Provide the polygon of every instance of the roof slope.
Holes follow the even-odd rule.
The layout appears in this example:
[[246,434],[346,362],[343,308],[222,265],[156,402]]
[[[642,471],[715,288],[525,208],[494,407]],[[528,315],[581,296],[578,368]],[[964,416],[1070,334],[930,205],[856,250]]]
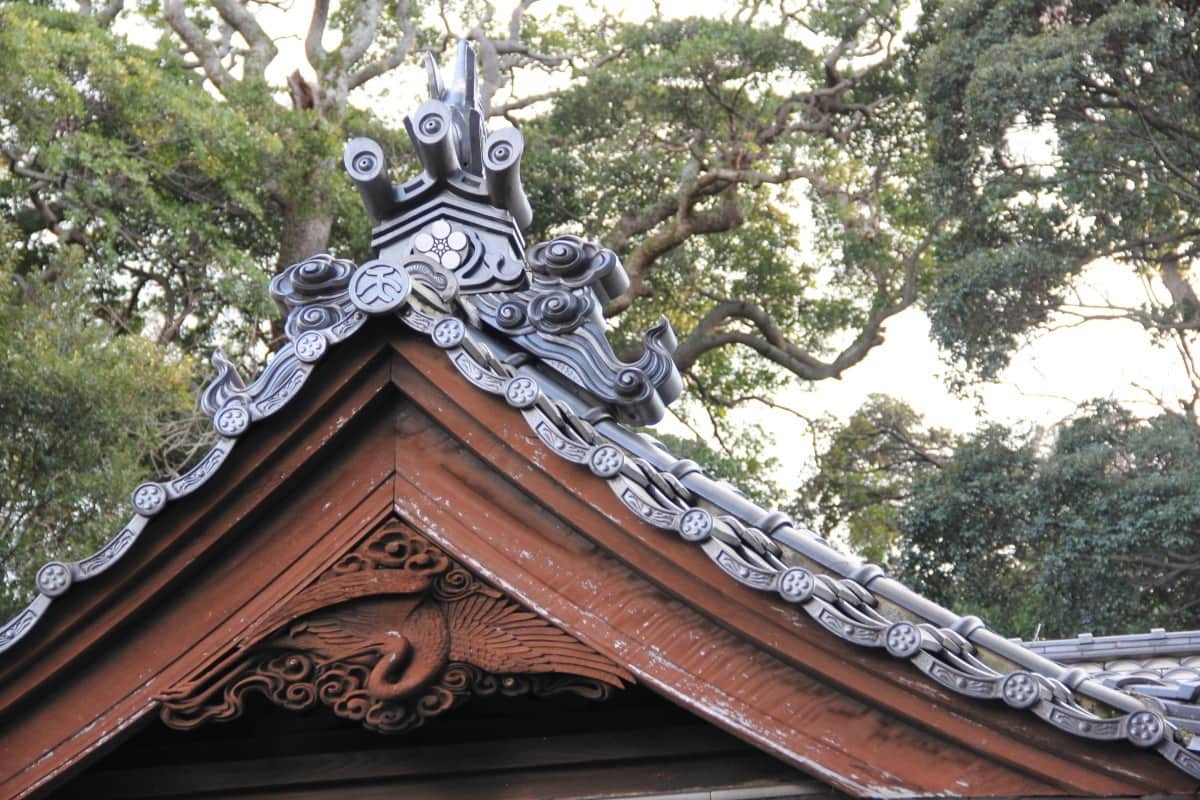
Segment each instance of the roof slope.
[[[809,649],[794,664],[871,700],[958,747],[1008,748],[1002,758],[1062,779],[1059,784],[1008,784],[1008,793],[1177,791],[1180,784],[1145,775],[1124,785],[1099,765],[1126,758],[1108,747],[1070,767],[1036,743],[1063,739],[1029,731],[1015,716],[985,709],[982,701],[1023,711],[1076,738],[1155,750],[1181,771],[1200,778],[1200,757],[1177,709],[1135,686],[1114,687],[997,635],[977,618],[960,616],[910,591],[874,565],[859,563],[779,513],[760,508],[626,425],[654,422],[681,388],[671,357],[675,340],[665,319],[646,334],[644,355],[632,364],[619,361],[604,337],[603,304],[625,288],[625,274],[613,253],[571,236],[526,249],[519,229],[530,214],[518,179],[522,137],[511,128],[486,136],[473,97],[473,55],[465,48],[451,88],[434,73],[434,95],[406,121],[426,172],[395,188],[388,182],[380,148],[368,140],[355,140],[347,147],[346,164],[374,219],[376,259],[361,265],[320,255],[289,268],[272,281],[272,292],[286,312],[287,341],[258,378],[247,385],[219,352],[213,359],[219,373],[201,399],[221,438],[192,471],[171,482],[146,482],[133,491],[134,518],[102,550],[76,563],[50,562],[38,574],[39,597],[0,630],[0,652],[14,648],[74,585],[101,577],[137,548],[151,521],[225,474],[221,468],[241,440],[301,396],[320,361],[344,362],[352,351],[364,371],[376,352],[356,334],[374,317],[397,321],[433,344],[466,381],[520,413],[538,443],[528,457],[543,474],[529,480],[552,495],[555,483],[580,483],[586,469],[594,485],[610,488],[623,510],[605,512],[610,522],[630,516],[677,539],[622,556],[632,566],[659,550],[694,573],[705,558],[725,576],[723,595],[757,594],[761,599],[740,602],[756,616],[746,619],[723,599],[691,599],[741,634],[759,625],[782,625],[776,633],[759,634],[759,645],[786,652],[792,636],[807,636]],[[826,770],[817,742],[783,714],[774,730],[740,722],[730,711],[716,721],[856,794],[884,794],[885,787]],[[692,695],[650,663],[620,662],[640,678],[700,712],[725,707],[696,684]],[[880,748],[868,747],[891,771],[901,793],[953,792],[924,782]],[[388,341],[427,382],[448,370],[433,364],[435,349]],[[843,643],[885,654],[926,677],[918,686],[869,655],[847,661]],[[455,552],[484,575],[510,588],[519,586],[519,575],[498,575],[475,553]],[[547,450],[577,468],[567,482],[548,477],[565,468],[540,460]],[[552,599],[515,588],[513,593],[540,613]],[[778,608],[800,611],[815,623],[801,632]],[[1013,742],[963,744],[1002,728]],[[762,679],[787,684],[800,678],[771,666]],[[662,565],[675,593],[691,580]],[[592,631],[573,632],[600,649],[605,638]],[[528,450],[517,432],[506,432],[509,447]],[[874,676],[898,689],[868,689]],[[1139,775],[1139,767],[1122,766],[1115,771]],[[813,633],[835,644],[813,645]],[[1014,741],[1031,736],[1023,751]]]

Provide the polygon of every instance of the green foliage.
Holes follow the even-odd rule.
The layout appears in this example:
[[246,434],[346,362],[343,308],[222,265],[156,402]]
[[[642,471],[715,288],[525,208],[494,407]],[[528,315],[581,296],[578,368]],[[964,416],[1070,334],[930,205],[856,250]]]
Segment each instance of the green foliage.
[[[688,387],[727,438],[733,438],[729,410],[774,393],[794,377],[813,379],[838,373],[811,365],[837,352],[836,345],[904,307],[905,259],[929,228],[928,209],[922,197],[905,190],[925,157],[905,78],[880,54],[866,55],[897,4],[813,3],[803,29],[766,14],[757,19],[721,18],[654,19],[639,25],[609,23],[602,46],[620,55],[589,71],[553,99],[544,113],[520,119],[530,145],[523,169],[536,211],[534,238],[565,229],[596,236],[623,256],[644,292],[611,321],[619,352],[636,353],[641,331],[665,314],[684,343],[680,351]],[[753,302],[798,357],[782,356],[757,321],[734,315],[706,331],[706,317],[723,301]],[[879,67],[845,79],[832,74],[831,43],[841,37]],[[806,227],[795,209],[801,193],[812,206],[818,225]],[[833,89],[841,79],[854,84],[848,92]],[[849,367],[866,354],[868,347],[843,362]],[[828,91],[823,100],[807,93]]]
[[64,240],[81,249],[90,283],[77,286],[117,330],[144,333],[163,342],[178,341],[190,347],[230,338],[229,315],[241,312],[237,326],[269,312],[266,284],[275,224],[261,188],[273,164],[282,162],[278,138],[203,91],[192,73],[165,49],[152,52],[126,43],[78,15],[11,4],[0,9],[0,136],[10,169],[0,173],[0,200],[24,233],[14,271],[21,279],[37,280],[50,270]]
[[923,426],[920,416],[899,400],[875,395],[843,424],[831,428],[819,458],[817,474],[804,485],[792,513],[828,537],[845,538],[859,555],[883,565],[916,590],[964,614],[976,614],[1007,635],[1050,638],[1086,631],[1104,634],[1144,631],[1155,626],[1194,627],[1200,579],[1200,430],[1194,417],[1166,412],[1142,420],[1113,403],[1097,402],[1081,407],[1076,416],[1050,433],[1020,435],[1002,425],[986,425],[966,436]]
[[1074,278],[1086,263],[1109,255],[1162,280],[1172,296],[1165,304],[1128,304],[1112,310],[1156,331],[1193,328],[1200,309],[1185,276],[1195,255],[1200,208],[1196,177],[1200,172],[1200,134],[1194,94],[1200,74],[1200,16],[1194,3],[1168,0],[1058,3],[1041,0],[959,0],[926,5],[913,59],[930,138],[929,190],[952,221],[949,235],[937,249],[937,277],[928,304],[938,342],[979,375],[994,376],[1025,336],[1045,324],[1066,299]]
[[913,482],[917,477],[941,467],[948,457],[953,437],[942,429],[923,430],[921,416],[903,402],[881,395],[874,395],[842,425],[834,426],[818,458],[818,472],[803,485],[791,513],[828,538],[845,537],[850,547],[868,561],[890,566],[896,560],[901,516]]
[[[14,3],[0,8],[0,143],[8,168],[0,172],[0,206],[20,227],[15,274],[27,280],[43,277],[64,242],[80,248],[91,280],[78,286],[84,300],[118,332],[136,333],[198,353],[220,344],[245,361],[256,344],[272,339],[269,323],[275,312],[267,291],[285,236],[281,203],[296,217],[332,214],[331,243],[348,255],[366,255],[367,225],[356,193],[335,166],[348,131],[377,131],[379,124],[359,112],[328,118],[280,106],[265,86],[250,81],[225,99],[208,92],[167,39],[156,50],[136,46],[76,14]],[[380,137],[394,151],[397,136]]]
[[977,613],[1007,634],[1031,637],[1040,625],[1043,636],[1069,636],[1081,631],[1112,633],[1144,631],[1153,626],[1194,627],[1200,570],[1200,431],[1194,419],[1168,412],[1143,421],[1115,405],[1097,402],[1060,429],[1048,449],[1018,438],[1010,431],[995,425],[961,441],[945,466],[916,475],[909,488],[910,498],[901,515],[899,574],[916,588],[964,613]]
[[6,289],[0,311],[0,487],[0,616],[6,617],[31,598],[34,571],[50,556],[67,559],[88,556],[118,531],[129,515],[129,492],[152,471],[152,455],[162,447],[164,424],[186,420],[194,404],[190,364],[173,359],[150,342],[138,336],[113,337],[105,324],[78,315],[76,290],[84,281],[83,268],[75,264],[58,264],[66,275],[50,287],[24,283],[20,292],[7,264],[0,271],[0,282]]
[[[1046,591],[1053,591],[1053,586],[1038,586],[1036,576],[1038,555],[1031,540],[1030,516],[1037,513],[1033,486],[1038,464],[1033,446],[1012,441],[1011,431],[991,425],[957,445],[950,461],[941,469],[919,476],[909,488],[911,498],[900,519],[898,573],[914,588],[962,613],[976,613],[1005,634],[1030,636],[1040,621],[1039,608]],[[1063,633],[1055,623],[1043,631],[1047,636]]]

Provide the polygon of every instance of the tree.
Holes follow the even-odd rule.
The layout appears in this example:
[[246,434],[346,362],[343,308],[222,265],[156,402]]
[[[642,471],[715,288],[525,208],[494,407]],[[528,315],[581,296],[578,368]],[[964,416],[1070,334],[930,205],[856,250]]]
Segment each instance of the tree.
[[923,429],[921,416],[904,402],[882,395],[874,395],[844,423],[829,421],[822,426],[827,434],[825,443],[817,455],[817,472],[801,488],[791,510],[799,520],[828,537],[844,538],[851,549],[869,561],[890,565],[896,561],[901,516],[911,497],[911,486],[917,478],[948,463],[955,440],[949,432],[937,428]]
[[51,556],[69,560],[88,556],[113,536],[129,516],[129,492],[151,472],[167,475],[201,443],[192,425],[191,364],[162,352],[152,341],[136,336],[113,337],[107,324],[96,318],[78,315],[77,293],[87,282],[81,265],[66,258],[49,261],[59,277],[51,284],[20,283],[5,256],[12,251],[9,230],[0,223],[0,287],[0,466],[0,616],[6,617],[31,598],[34,571]]
[[914,412],[897,401],[876,397],[831,436],[817,476],[808,485],[810,519],[828,536],[848,531],[853,546],[889,567],[913,588],[961,613],[977,614],[1004,633],[1026,637],[1145,631],[1152,626],[1194,627],[1200,584],[1200,429],[1190,416],[1167,411],[1143,420],[1111,402],[1089,404],[1055,431],[1023,435],[993,423],[962,437],[922,428]]
[[[532,145],[530,174],[579,176],[566,185],[551,180],[535,205],[547,211],[540,224],[550,228],[573,224],[601,232],[601,241],[623,257],[632,287],[606,309],[629,339],[660,313],[668,314],[681,336],[676,362],[714,415],[776,385],[785,374],[812,381],[838,376],[880,343],[885,320],[916,302],[921,260],[933,234],[921,207],[904,197],[901,185],[914,168],[912,117],[892,52],[897,34],[897,7],[830,3],[812,6],[808,17],[764,10],[768,4],[746,4],[730,19],[651,20],[647,25],[623,25],[610,35],[615,57],[555,98],[550,112],[525,125]],[[785,190],[797,185],[806,191],[824,228],[808,258],[801,254],[801,233]],[[848,332],[850,343],[826,356],[835,337]],[[829,42],[821,51],[804,42],[806,38]]]
[[[624,339],[666,310],[682,336],[677,361],[716,416],[792,376],[813,381],[840,375],[880,343],[885,320],[914,303],[930,231],[922,206],[905,197],[902,185],[917,166],[907,88],[897,68],[898,5],[860,0],[830,0],[793,11],[788,4],[743,2],[718,19],[583,22],[559,10],[554,18],[534,19],[534,0],[521,1],[503,22],[491,5],[427,8],[408,2],[316,2],[305,38],[305,62],[280,86],[268,79],[280,51],[254,5],[225,0],[191,4],[171,0],[143,11],[165,33],[156,50],[137,49],[103,27],[122,13],[120,2],[72,13],[14,5],[5,8],[4,152],[9,165],[5,198],[34,242],[55,231],[74,239],[97,269],[96,300],[117,330],[151,331],[159,342],[206,346],[232,339],[248,350],[252,323],[264,316],[265,280],[277,269],[327,248],[355,257],[365,256],[366,224],[338,163],[342,141],[365,132],[383,140],[399,173],[412,165],[402,134],[353,102],[426,47],[441,48],[457,33],[478,43],[486,114],[522,125],[531,144],[527,176],[538,213],[534,239],[567,229],[591,232],[624,258],[633,286],[607,309]],[[826,228],[810,256],[801,255],[795,193],[808,194]],[[514,88],[551,70],[565,71],[571,83],[561,92],[520,95]],[[833,349],[832,342],[848,333],[850,344]]]
[[[936,249],[936,277],[928,304],[938,342],[979,375],[995,376],[1022,339],[1060,316],[1126,318],[1190,351],[1200,318],[1192,266],[1200,248],[1200,126],[1194,90],[1200,77],[1200,7],[1190,0],[1063,2],[1056,0],[959,0],[925,4],[912,61],[930,135],[930,196],[942,199],[948,234]],[[1113,258],[1143,276],[1150,288],[1144,302],[1116,301],[1096,309],[1073,303],[1072,287],[1083,268],[1100,258]]]
[[81,263],[77,314],[104,319],[114,335],[140,334],[163,346],[179,344],[189,349],[224,340],[247,348],[246,319],[269,312],[263,265],[274,255],[274,226],[256,189],[273,170],[270,134],[206,93],[178,57],[164,50],[148,51],[109,34],[84,17],[41,8],[10,5],[0,9],[0,99],[0,148],[8,166],[0,175],[5,217],[15,222],[13,278],[25,284],[54,284],[64,253]]

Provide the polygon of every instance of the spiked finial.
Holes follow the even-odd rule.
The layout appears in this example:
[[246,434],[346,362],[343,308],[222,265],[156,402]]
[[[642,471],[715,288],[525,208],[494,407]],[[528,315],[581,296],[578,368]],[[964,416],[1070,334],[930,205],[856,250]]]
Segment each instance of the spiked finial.
[[444,100],[450,106],[465,109],[477,109],[477,82],[475,52],[467,40],[460,40],[456,52],[454,67],[453,80]]
[[482,177],[483,173],[481,154],[484,135],[483,117],[478,105],[478,98],[475,53],[470,43],[461,39],[457,46],[451,82],[447,88],[439,67],[432,53],[426,52],[425,59],[430,99],[443,103],[450,113],[450,121],[453,128],[452,146],[459,165],[464,171]]
[[442,99],[445,94],[444,84],[441,75],[439,66],[432,51],[425,51],[423,57],[427,75],[428,87],[428,91],[431,99]]
[[424,171],[422,176],[397,188],[388,178],[383,150],[375,141],[358,137],[347,144],[344,159],[346,168],[361,193],[373,223],[378,225],[410,207],[417,197],[449,189],[459,198],[482,202],[509,214],[520,231],[529,227],[533,214],[521,183],[520,164],[525,142],[518,129],[506,126],[487,136],[480,106],[474,48],[468,41],[458,42],[451,80],[448,85],[432,53],[423,54],[430,97],[405,118],[405,125]]

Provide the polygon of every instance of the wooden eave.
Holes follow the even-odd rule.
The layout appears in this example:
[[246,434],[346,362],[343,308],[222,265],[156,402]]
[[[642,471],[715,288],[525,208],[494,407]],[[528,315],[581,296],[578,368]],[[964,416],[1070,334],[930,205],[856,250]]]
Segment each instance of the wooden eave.
[[887,655],[839,641],[793,605],[730,581],[700,550],[639,520],[587,469],[564,461],[537,440],[518,411],[470,385],[436,348],[406,333],[395,319],[377,320],[329,354],[284,413],[252,427],[210,483],[152,519],[134,548],[114,568],[58,599],[35,630],[0,660],[0,797],[24,797],[47,793],[114,746],[159,705],[156,697],[227,650],[251,625],[296,592],[382,520],[396,515],[510,597],[630,671],[641,684],[813,777],[855,796],[1093,796],[1192,795],[1195,783],[1154,754],[1071,737],[1013,709],[957,697]]

